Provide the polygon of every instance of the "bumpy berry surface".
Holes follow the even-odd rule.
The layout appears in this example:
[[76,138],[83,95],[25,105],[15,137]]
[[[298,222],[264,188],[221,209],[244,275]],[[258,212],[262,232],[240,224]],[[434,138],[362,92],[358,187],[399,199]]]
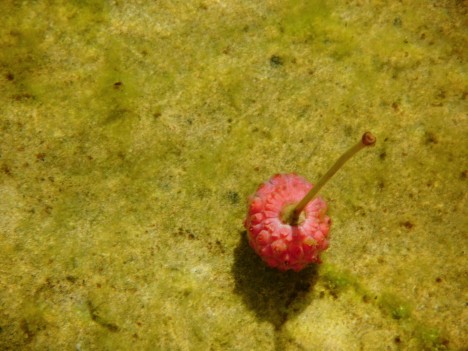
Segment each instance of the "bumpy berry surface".
[[249,198],[249,208],[247,217],[243,223],[247,230],[250,245],[256,252],[270,267],[274,267],[282,271],[289,270],[299,271],[311,263],[320,263],[320,253],[328,248],[328,242],[327,238],[331,223],[330,218],[326,215],[327,207],[326,202],[319,196],[309,203],[304,210],[305,218],[296,225],[291,225],[282,221],[281,214],[285,206],[298,203],[307,193],[314,186],[303,178],[295,174],[277,174],[259,187],[254,195]]

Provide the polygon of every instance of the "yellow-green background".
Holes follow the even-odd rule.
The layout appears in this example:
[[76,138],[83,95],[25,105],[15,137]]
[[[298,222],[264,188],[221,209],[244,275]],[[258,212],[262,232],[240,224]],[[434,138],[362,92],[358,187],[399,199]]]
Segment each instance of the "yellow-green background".
[[[467,64],[467,1],[421,1],[246,1],[148,1],[24,1],[4,0],[0,2],[2,25],[0,29],[0,350],[466,350],[468,343],[467,280]],[[368,129],[378,137],[377,145],[354,158],[320,193],[328,202],[333,223],[329,250],[323,256],[324,263],[295,274],[268,270],[247,245],[242,225],[248,195],[276,172],[297,172],[315,183],[335,159]]]

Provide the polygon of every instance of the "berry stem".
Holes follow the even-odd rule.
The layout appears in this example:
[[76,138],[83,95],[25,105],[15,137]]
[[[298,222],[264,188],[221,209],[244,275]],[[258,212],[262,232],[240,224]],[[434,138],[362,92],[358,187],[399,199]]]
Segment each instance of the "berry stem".
[[368,146],[372,146],[375,144],[376,140],[375,136],[369,132],[365,132],[358,143],[353,146],[342,155],[328,171],[317,183],[292,210],[290,224],[297,224],[300,214],[311,200],[315,197],[318,192],[339,169],[352,157],[358,152],[364,148]]

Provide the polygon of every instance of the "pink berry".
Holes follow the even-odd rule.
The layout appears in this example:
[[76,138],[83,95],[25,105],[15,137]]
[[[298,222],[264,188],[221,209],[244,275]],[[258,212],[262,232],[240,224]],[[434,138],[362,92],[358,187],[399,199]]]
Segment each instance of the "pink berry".
[[328,204],[320,197],[314,197],[321,188],[351,157],[364,148],[375,144],[376,138],[369,132],[365,132],[359,142],[346,151],[314,186],[303,178],[295,174],[277,174],[261,185],[253,196],[249,197],[249,209],[244,225],[247,230],[250,245],[268,266],[284,271],[291,269],[295,271],[300,271],[311,263],[321,263],[320,254],[329,247],[328,237],[331,221],[326,214]]
[[271,267],[284,271],[291,269],[295,271],[299,271],[311,263],[320,263],[319,253],[328,247],[327,237],[331,221],[326,214],[327,206],[324,200],[319,197],[308,203],[304,210],[305,216],[297,225],[292,225],[283,219],[283,210],[289,205],[296,205],[308,192],[313,187],[307,180],[295,174],[276,174],[268,181],[260,186],[255,194],[250,198],[248,216],[244,223],[248,233],[250,245],[263,260]]

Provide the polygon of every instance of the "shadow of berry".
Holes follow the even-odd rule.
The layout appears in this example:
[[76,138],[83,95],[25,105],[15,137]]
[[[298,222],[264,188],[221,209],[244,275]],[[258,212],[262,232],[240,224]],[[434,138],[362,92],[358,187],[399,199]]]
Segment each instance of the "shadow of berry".
[[317,279],[317,265],[311,265],[299,272],[290,271],[282,272],[272,268],[267,267],[265,264],[249,245],[246,232],[242,230],[240,241],[234,253],[235,260],[232,268],[232,272],[235,280],[235,288],[234,292],[240,296],[247,307],[254,312],[257,318],[261,321],[268,321],[274,326],[275,330],[279,331],[285,322],[290,318],[298,314],[306,308],[311,300],[311,294],[308,293],[313,289]]

